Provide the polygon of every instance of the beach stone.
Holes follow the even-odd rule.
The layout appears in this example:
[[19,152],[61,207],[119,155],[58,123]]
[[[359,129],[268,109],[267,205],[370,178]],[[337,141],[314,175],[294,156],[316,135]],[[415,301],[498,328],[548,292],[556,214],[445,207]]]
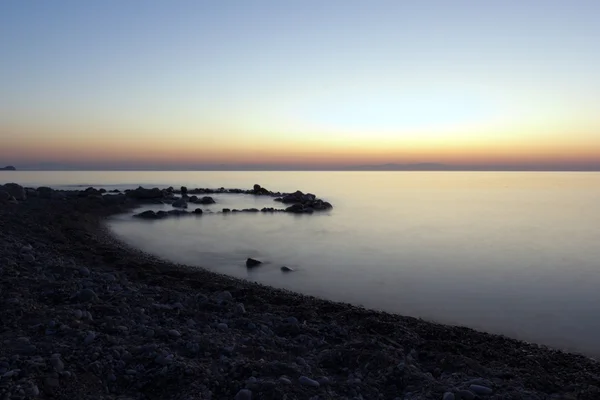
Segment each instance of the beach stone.
[[25,190],[21,185],[14,183],[7,183],[3,185],[2,190],[8,193],[17,200],[20,201],[26,200],[26,194]]
[[233,301],[233,297],[230,291],[223,291],[223,292],[219,292],[216,296],[217,301],[220,302],[226,302]]
[[168,331],[169,336],[176,338],[181,337],[181,333],[177,330],[176,329],[172,329]]
[[52,366],[57,372],[61,372],[64,371],[64,364],[62,360],[60,358],[60,354],[53,354],[50,360],[50,362]]
[[77,293],[76,298],[81,302],[93,302],[99,299],[98,298],[98,297],[94,291],[90,289],[82,289]]
[[79,272],[82,276],[87,277],[89,277],[91,273],[90,274],[90,270],[86,267],[81,267],[79,270]]
[[26,253],[23,255],[23,259],[26,263],[27,262],[31,263],[35,261],[35,257],[31,254],[30,253]]
[[281,382],[283,384],[287,385],[291,385],[292,383],[292,381],[286,377],[283,377],[283,376],[279,378],[279,382]]
[[21,248],[21,253],[28,253],[32,251],[33,251],[33,246],[31,244],[27,244]]
[[228,325],[225,323],[219,323],[217,326],[217,328],[224,331],[224,330],[228,330]]
[[455,400],[455,396],[454,393],[450,392],[445,392],[443,395],[442,400]]
[[251,400],[252,398],[252,392],[248,389],[241,389],[235,396],[234,400]]
[[258,260],[252,258],[248,258],[246,261],[246,266],[249,267],[255,267],[261,264],[262,264],[262,262]]
[[299,383],[304,386],[314,387],[316,388],[320,386],[319,382],[316,381],[305,376],[301,376],[298,380]]
[[492,394],[493,390],[490,388],[485,386],[474,384],[473,384],[469,386],[469,390],[474,393],[478,395],[487,395]]
[[460,400],[471,400],[475,399],[475,394],[472,392],[468,390],[461,390],[457,392],[457,396],[458,395]]
[[239,314],[245,314],[246,312],[244,304],[240,303],[237,303],[236,306],[236,312]]
[[2,186],[0,186],[0,202],[5,202],[9,201],[12,197],[7,191],[2,190]]
[[96,334],[93,332],[89,332],[87,336],[85,338],[83,342],[84,345],[89,345],[93,342],[96,337]]

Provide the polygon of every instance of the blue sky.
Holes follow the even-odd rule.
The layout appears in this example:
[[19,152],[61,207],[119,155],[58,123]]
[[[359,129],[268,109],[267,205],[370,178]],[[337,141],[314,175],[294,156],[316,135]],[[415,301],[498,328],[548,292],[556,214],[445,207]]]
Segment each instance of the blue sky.
[[154,160],[164,162],[252,164],[259,158],[275,164],[320,163],[324,165],[344,165],[385,162],[516,163],[588,163],[599,156],[600,141],[598,111],[600,104],[600,2],[594,1],[242,1],[7,1],[0,2],[0,139],[0,163],[29,161],[118,163],[127,160],[146,165]]

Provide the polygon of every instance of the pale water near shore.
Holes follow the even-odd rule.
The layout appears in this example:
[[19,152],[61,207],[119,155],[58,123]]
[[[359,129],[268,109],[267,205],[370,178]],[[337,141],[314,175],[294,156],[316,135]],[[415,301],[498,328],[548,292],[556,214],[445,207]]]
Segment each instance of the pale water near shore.
[[[114,218],[110,225],[117,235],[138,248],[177,262],[201,266],[235,276],[305,293],[451,324],[458,324],[600,356],[600,235],[600,173],[458,172],[35,172],[0,172],[0,182],[12,181],[31,186],[43,185],[74,188],[78,185],[112,188],[167,186],[250,188],[256,182],[271,190],[311,192],[333,204],[333,211],[313,215],[265,214],[209,215],[153,221],[133,220],[130,215]],[[219,204],[202,208],[209,209],[280,206],[269,198],[238,195],[214,195]],[[250,271],[244,266],[246,257],[255,257],[269,263]],[[282,265],[293,267],[296,272],[286,274],[279,271]]]

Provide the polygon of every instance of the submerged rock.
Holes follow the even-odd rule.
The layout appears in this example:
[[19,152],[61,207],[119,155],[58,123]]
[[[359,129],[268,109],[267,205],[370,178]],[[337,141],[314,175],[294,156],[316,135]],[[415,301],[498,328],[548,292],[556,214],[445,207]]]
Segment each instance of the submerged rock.
[[293,272],[294,270],[295,269],[286,266],[282,266],[281,269],[281,271],[286,272]]

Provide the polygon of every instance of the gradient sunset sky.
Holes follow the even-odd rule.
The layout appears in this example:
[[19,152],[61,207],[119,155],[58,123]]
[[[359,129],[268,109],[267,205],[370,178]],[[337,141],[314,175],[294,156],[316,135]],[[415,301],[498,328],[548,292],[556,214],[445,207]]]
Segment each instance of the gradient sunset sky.
[[449,1],[259,0],[179,1],[89,0],[60,1],[6,0],[0,2],[0,164],[21,166],[50,165],[102,168],[184,167],[214,165],[252,165],[337,168],[352,165],[431,162],[461,165],[543,166],[573,168],[600,168],[600,0]]

